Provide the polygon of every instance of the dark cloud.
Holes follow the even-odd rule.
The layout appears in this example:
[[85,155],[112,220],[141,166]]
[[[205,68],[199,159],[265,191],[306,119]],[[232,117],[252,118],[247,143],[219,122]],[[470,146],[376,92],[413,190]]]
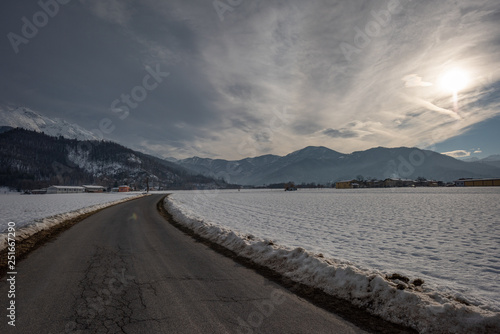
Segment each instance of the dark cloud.
[[253,98],[255,94],[254,93],[251,85],[247,83],[236,83],[227,87],[227,92],[233,96],[233,97],[244,100],[248,100]]
[[358,134],[355,132],[351,130],[345,129],[341,129],[339,130],[330,128],[328,129],[327,129],[322,132],[323,134],[333,138],[351,138],[358,137]]
[[[99,121],[110,118],[117,129],[106,136],[128,146],[153,150],[163,155],[217,155],[229,158],[241,158],[238,148],[243,137],[265,145],[266,152],[283,154],[307,145],[330,145],[343,151],[368,148],[354,145],[397,145],[400,139],[414,146],[427,139],[426,129],[439,125],[442,139],[451,138],[468,127],[498,114],[495,85],[500,79],[498,53],[500,49],[499,9],[495,0],[454,2],[447,0],[438,3],[401,1],[401,11],[391,16],[376,36],[367,34],[365,27],[379,23],[372,13],[387,10],[387,1],[299,1],[263,0],[245,1],[224,14],[222,22],[211,1],[193,0],[80,0],[59,6],[58,13],[15,53],[7,35],[11,32],[22,35],[23,17],[32,22],[33,15],[42,9],[37,2],[6,0],[0,3],[0,33],[4,36],[0,43],[0,102],[4,104],[25,105],[50,117],[60,117],[91,130],[99,127]],[[438,74],[451,63],[469,69],[474,75],[487,77],[487,81],[471,81],[476,87],[462,100],[460,125],[450,121],[450,97],[439,90],[436,84]],[[146,66],[171,73],[122,119],[110,110],[111,103],[141,86],[147,73]],[[356,50],[349,61],[340,47],[341,43],[348,43]],[[290,110],[290,117],[275,116],[277,111]],[[420,87],[406,90],[405,84]],[[333,139],[325,144],[325,135]],[[355,142],[343,139],[361,138]]]
[[254,133],[253,136],[252,136],[255,141],[259,143],[269,143],[271,142],[272,134],[268,132],[261,131]]

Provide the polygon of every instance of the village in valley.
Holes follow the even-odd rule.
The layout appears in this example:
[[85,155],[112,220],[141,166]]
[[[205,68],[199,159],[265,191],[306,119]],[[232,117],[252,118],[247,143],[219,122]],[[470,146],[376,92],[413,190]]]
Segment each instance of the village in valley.
[[452,182],[447,182],[431,180],[427,180],[421,176],[415,180],[407,179],[388,178],[384,180],[365,180],[361,177],[356,179],[341,181],[335,183],[335,188],[340,189],[363,188],[382,188],[405,187],[469,187],[478,186],[482,187],[487,186],[500,186],[500,178],[477,179],[469,178],[461,178]]
[[466,178],[461,178],[452,182],[448,182],[432,180],[428,180],[423,177],[419,177],[415,180],[410,179],[392,178],[387,178],[383,180],[371,179],[366,179],[360,175],[357,178],[348,180],[334,182],[326,185],[321,184],[309,183],[295,184],[297,183],[291,181],[286,183],[271,184],[261,187],[243,187],[246,188],[270,188],[274,189],[278,188],[282,188],[286,191],[295,191],[301,188],[325,188],[348,189],[371,188],[389,188],[412,187],[481,187],[500,186],[500,178],[486,178],[482,179]]
[[[360,176],[355,179],[339,181],[325,185],[312,183],[306,184],[305,183],[297,185],[292,181],[285,183],[273,184],[261,186],[241,186],[233,185],[230,187],[213,185],[214,188],[227,189],[231,188],[246,189],[258,189],[267,188],[272,189],[281,188],[287,191],[294,191],[300,188],[325,188],[348,189],[371,188],[429,187],[481,187],[500,186],[500,178],[487,178],[483,179],[461,178],[452,182],[447,182],[432,180],[428,180],[420,176],[415,180],[410,179],[390,178],[382,180],[372,179],[367,180]],[[25,194],[62,194],[85,193],[124,192],[136,191],[167,190],[158,188],[150,187],[143,189],[136,189],[127,185],[121,185],[117,187],[107,188],[103,186],[95,185],[70,186],[62,185],[54,185],[47,188],[37,189],[24,191]],[[195,185],[192,190],[198,190],[205,187]]]

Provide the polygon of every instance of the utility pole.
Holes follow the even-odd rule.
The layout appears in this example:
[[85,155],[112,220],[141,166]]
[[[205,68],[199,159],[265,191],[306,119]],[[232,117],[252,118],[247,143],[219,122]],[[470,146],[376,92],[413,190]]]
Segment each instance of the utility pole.
[[149,177],[146,178],[147,188],[147,193],[149,193]]

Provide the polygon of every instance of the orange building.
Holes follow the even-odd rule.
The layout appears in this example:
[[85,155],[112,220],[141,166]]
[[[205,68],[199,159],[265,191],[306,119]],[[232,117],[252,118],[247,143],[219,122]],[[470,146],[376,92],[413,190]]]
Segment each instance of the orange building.
[[359,186],[359,181],[355,180],[347,180],[345,181],[340,181],[336,182],[335,187],[336,185],[336,189],[347,189],[358,188]]
[[130,187],[126,185],[121,185],[123,186],[119,186],[119,192],[128,192],[130,191]]
[[500,179],[471,179],[467,180],[467,179],[462,181],[464,181],[464,186],[468,187],[471,186],[500,186]]

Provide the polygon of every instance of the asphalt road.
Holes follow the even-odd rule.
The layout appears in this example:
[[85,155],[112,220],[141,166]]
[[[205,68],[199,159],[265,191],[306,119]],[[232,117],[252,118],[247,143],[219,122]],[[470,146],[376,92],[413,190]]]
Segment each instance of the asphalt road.
[[84,220],[35,251],[17,265],[16,286],[16,327],[7,325],[7,294],[9,288],[5,276],[0,283],[1,316],[0,333],[365,333],[353,324],[298,297],[287,290],[186,235],[168,223],[155,209],[161,196],[154,195],[131,201],[106,209]]

